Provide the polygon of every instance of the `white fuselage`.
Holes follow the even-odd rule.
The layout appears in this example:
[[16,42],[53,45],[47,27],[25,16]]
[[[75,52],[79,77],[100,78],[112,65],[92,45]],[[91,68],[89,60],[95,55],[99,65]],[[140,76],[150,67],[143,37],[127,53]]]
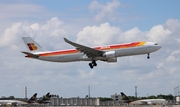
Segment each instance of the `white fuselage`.
[[141,105],[146,104],[144,105],[150,104],[154,104],[152,105],[157,104],[166,104],[166,100],[164,99],[145,99],[143,100],[138,100],[130,102],[129,104],[136,105]]
[[29,103],[24,101],[18,100],[0,100],[0,104],[3,105],[14,105],[12,104],[17,105],[25,105]]
[[[145,54],[149,54],[158,50],[162,47],[156,43],[152,42],[143,42],[143,44],[141,45],[133,46],[129,46],[132,44],[122,44],[112,45],[108,46],[98,47],[98,50],[103,50],[101,51],[107,52],[111,51],[115,53],[114,57],[95,57],[94,61],[95,60],[100,60],[109,62],[107,60],[114,58],[126,56],[137,55]],[[75,49],[71,49],[69,50],[51,51],[43,52],[39,52],[33,53],[39,55],[39,57],[38,58],[34,58],[37,59],[46,61],[59,62],[66,62],[83,61],[91,61],[92,59],[93,58],[88,58],[85,54]],[[113,48],[117,46],[118,46],[121,45],[121,47],[117,48]],[[96,49],[97,47],[93,48]]]

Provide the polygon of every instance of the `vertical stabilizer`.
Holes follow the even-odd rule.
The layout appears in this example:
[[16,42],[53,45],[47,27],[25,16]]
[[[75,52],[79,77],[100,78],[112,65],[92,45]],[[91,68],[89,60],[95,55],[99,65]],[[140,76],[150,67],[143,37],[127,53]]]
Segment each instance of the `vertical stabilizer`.
[[29,103],[34,103],[36,100],[37,93],[36,93],[28,100],[26,101]]
[[49,92],[47,94],[42,97],[42,99],[39,99],[37,102],[40,104],[45,104],[50,103],[50,100],[51,96]]
[[31,101],[35,101],[36,99],[37,93],[36,93],[28,100]]
[[37,43],[29,37],[22,37],[23,40],[25,44],[29,51],[33,53],[38,52],[40,52],[47,51],[45,50]]
[[131,102],[131,101],[122,91],[121,94],[122,100],[123,100],[127,103]]
[[43,100],[50,100],[51,96],[49,92],[44,96],[43,97],[42,101]]

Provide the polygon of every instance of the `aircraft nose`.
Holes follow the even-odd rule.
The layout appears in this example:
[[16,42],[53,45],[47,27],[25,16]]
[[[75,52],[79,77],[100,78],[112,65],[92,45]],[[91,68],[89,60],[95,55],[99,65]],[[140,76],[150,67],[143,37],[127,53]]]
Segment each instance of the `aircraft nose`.
[[159,45],[158,47],[157,45],[157,48],[158,50],[162,48],[163,47]]
[[155,46],[154,50],[155,48],[155,52],[156,51],[162,48],[162,46],[158,45],[159,46]]

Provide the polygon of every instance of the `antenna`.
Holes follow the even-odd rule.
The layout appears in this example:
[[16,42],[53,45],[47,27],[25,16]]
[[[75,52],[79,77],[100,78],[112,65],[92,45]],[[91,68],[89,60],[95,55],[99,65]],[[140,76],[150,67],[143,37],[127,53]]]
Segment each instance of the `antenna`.
[[25,99],[27,99],[27,87],[25,85]]
[[89,94],[88,96],[90,99],[90,86],[89,84],[88,90]]
[[137,86],[135,86],[135,96],[137,99]]

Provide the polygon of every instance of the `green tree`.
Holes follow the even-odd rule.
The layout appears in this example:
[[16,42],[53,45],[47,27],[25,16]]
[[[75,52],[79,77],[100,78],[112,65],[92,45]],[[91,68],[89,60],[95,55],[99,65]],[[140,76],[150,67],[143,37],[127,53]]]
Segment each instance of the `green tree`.
[[12,96],[9,96],[8,99],[14,99],[16,97]]
[[139,97],[137,98],[133,96],[129,96],[128,95],[129,99],[134,100],[139,100],[140,98]]
[[152,95],[147,98],[149,99],[157,99],[157,97],[153,95]]
[[147,99],[147,97],[141,97],[141,99]]
[[114,100],[110,98],[106,98],[104,97],[105,98],[100,97],[99,96],[100,102],[103,101],[111,101]]
[[161,94],[156,96],[158,97],[156,98],[162,98],[168,100],[173,100],[173,95],[171,94],[167,95],[163,95]]

